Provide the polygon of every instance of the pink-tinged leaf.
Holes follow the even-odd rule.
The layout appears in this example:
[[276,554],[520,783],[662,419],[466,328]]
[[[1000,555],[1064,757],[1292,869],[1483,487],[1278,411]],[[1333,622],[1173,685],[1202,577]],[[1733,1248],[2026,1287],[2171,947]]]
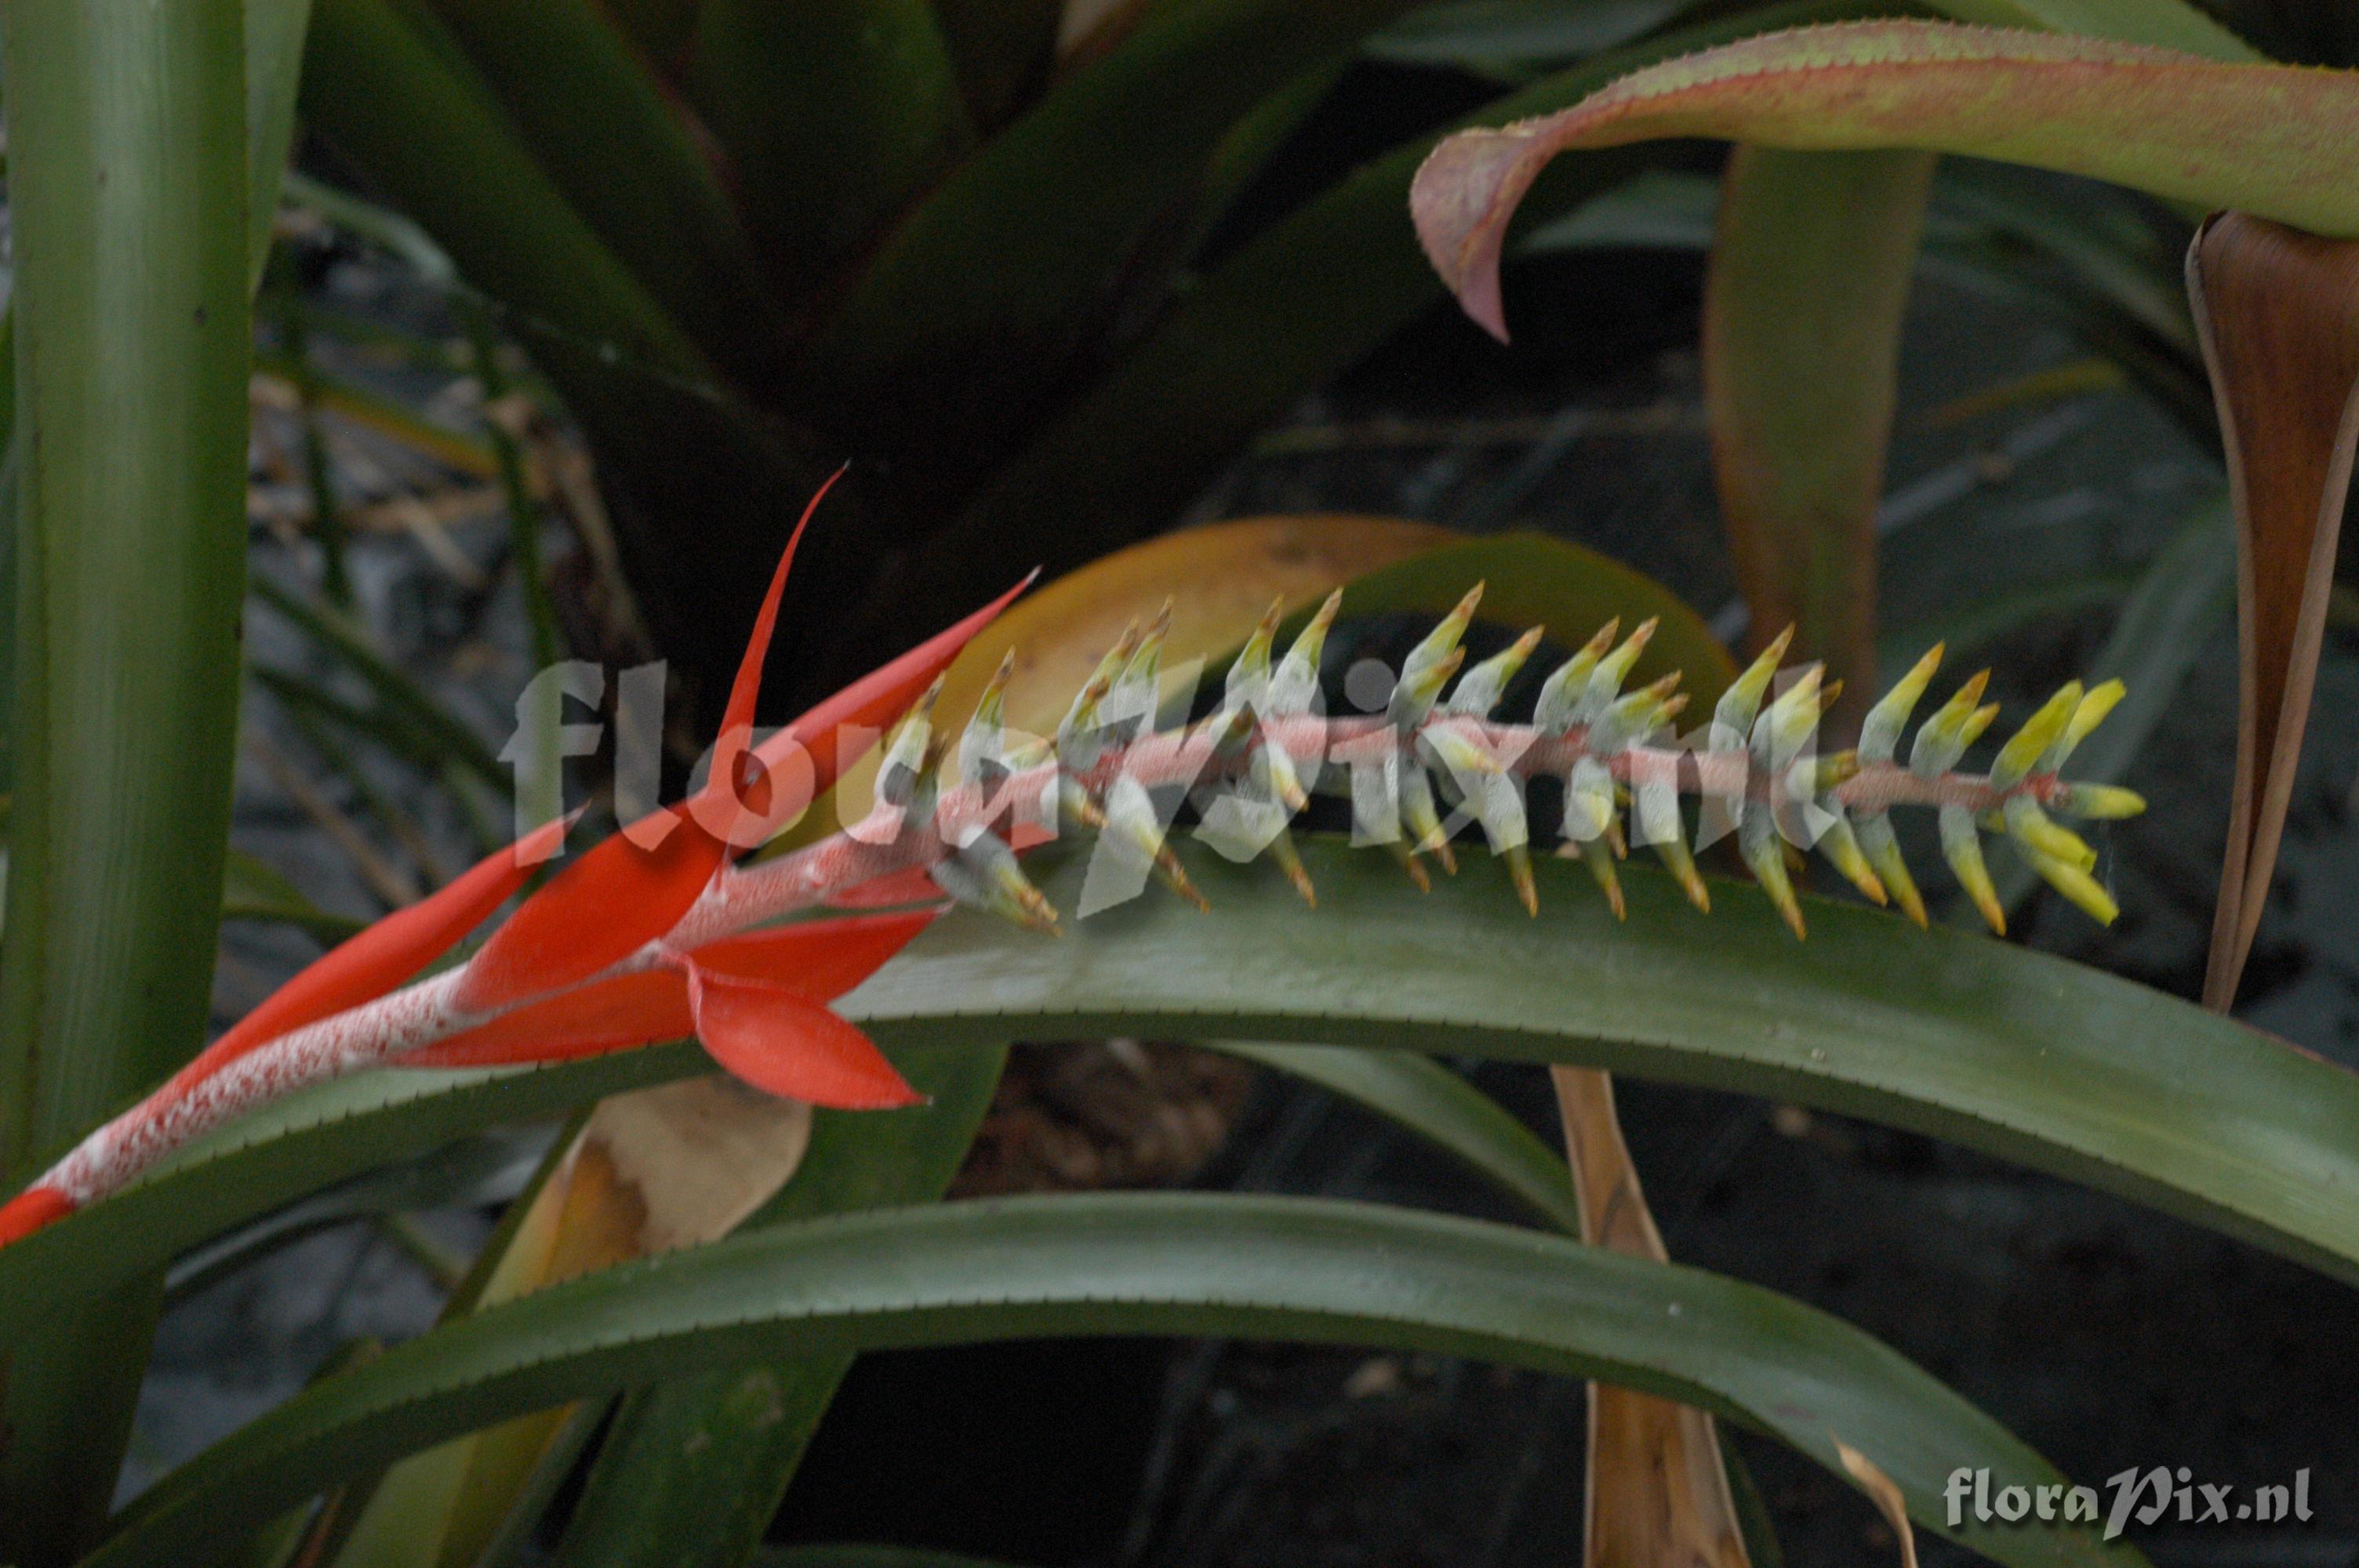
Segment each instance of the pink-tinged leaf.
[[922,1099],[862,1032],[821,1005],[783,988],[692,970],[690,988],[699,1037],[717,1063],[741,1081],[775,1096],[841,1109],[879,1109],[916,1104]]
[[2349,71],[2211,61],[2185,53],[2087,38],[1913,21],[1874,21],[1778,31],[1633,71],[1569,109],[1501,128],[1465,131],[1442,140],[1415,177],[1410,211],[1430,261],[1473,319],[1504,340],[1498,269],[1510,218],[1541,168],[1560,153],[1669,137],[1714,137],[1808,151],[1899,147],[1978,156],[2098,178],[2180,200],[2251,211],[2320,233],[2359,237],[2359,185],[2347,177],[2359,137],[2359,77]]
[[314,961],[268,997],[175,1076],[173,1085],[184,1087],[271,1039],[386,995],[457,944],[521,886],[534,870],[556,852],[572,819],[561,817],[480,862],[434,893],[380,920]]
[[398,1065],[419,1068],[480,1067],[555,1061],[687,1037],[694,1032],[685,976],[674,968],[617,976],[517,1009],[489,1022],[397,1057]]
[[76,1206],[62,1194],[49,1187],[37,1186],[25,1191],[0,1206],[0,1248],[4,1248],[73,1213]]
[[2230,824],[2204,990],[2205,1004],[2223,1011],[2232,1006],[2272,878],[2312,698],[2339,538],[2359,432],[2359,243],[2320,238],[2232,212],[2207,222],[2189,252],[2189,288],[2223,430],[2239,537],[2240,724]]
[[[526,902],[494,935],[473,961],[454,997],[459,1006],[483,1012],[559,989],[591,977],[671,930],[708,888],[739,835],[733,820],[718,834],[706,825],[710,798],[679,804],[642,819],[595,848]],[[780,600],[797,548],[820,503],[844,471],[839,469],[810,500],[788,539],[755,623],[727,703],[710,781],[699,796],[734,800],[753,781],[741,778],[739,763],[748,753],[753,712]],[[748,810],[766,807],[769,791],[765,781],[746,790]],[[670,827],[651,849],[643,842],[668,814]]]
[[831,908],[848,910],[875,910],[911,904],[938,903],[943,896],[940,887],[932,881],[927,867],[914,867],[885,875],[832,894],[826,901]]
[[[697,948],[689,959],[705,976],[771,985],[814,1001],[829,1001],[859,985],[938,917],[940,905],[927,909],[799,923],[729,938]],[[939,901],[940,894],[929,884],[929,892]]]

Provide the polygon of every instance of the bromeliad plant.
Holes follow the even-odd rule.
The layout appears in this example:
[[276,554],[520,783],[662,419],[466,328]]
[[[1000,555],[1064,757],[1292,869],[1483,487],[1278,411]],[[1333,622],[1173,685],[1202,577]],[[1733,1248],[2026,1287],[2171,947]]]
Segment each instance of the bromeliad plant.
[[[1521,843],[1533,779],[1561,780],[1574,858],[1610,866],[1614,836],[1644,844],[1666,801],[1699,838],[1724,824],[1775,882],[1785,839],[1840,819],[1875,873],[1877,812],[1931,806],[2070,865],[2083,853],[2046,814],[2135,805],[2052,772],[2110,695],[2060,693],[1979,773],[1958,769],[1983,712],[1976,681],[1902,741],[1931,663],[1883,705],[1860,758],[1812,754],[1807,719],[1828,697],[1806,671],[1778,692],[1769,660],[1727,680],[1693,621],[1657,589],[1567,546],[1510,541],[1454,545],[1356,580],[1353,614],[1416,603],[1441,614],[1378,712],[1326,718],[1310,694],[1341,613],[1322,605],[1281,654],[1276,623],[1189,616],[1118,639],[1054,706],[1019,673],[958,721],[956,703],[1015,641],[1038,648],[1034,603],[1106,598],[1100,579],[1058,585],[985,628],[990,608],[759,746],[732,725],[704,789],[595,849],[527,900],[470,960],[397,989],[518,881],[513,860],[345,946],[286,989],[179,1086],[132,1112],[10,1206],[0,1269],[0,1329],[74,1313],[185,1249],[307,1191],[478,1127],[724,1066],[772,1089],[851,1107],[934,1101],[886,1114],[821,1113],[804,1169],[734,1238],[480,1306],[370,1364],[337,1370],[42,1562],[186,1563],[248,1544],[276,1518],[299,1529],[297,1557],[337,1552],[336,1505],[490,1422],[586,1401],[528,1454],[532,1485],[485,1464],[465,1471],[467,1497],[497,1497],[504,1536],[538,1519],[617,1388],[627,1396],[567,1530],[571,1562],[745,1562],[852,1353],[877,1345],[1084,1334],[1214,1332],[1443,1349],[1602,1379],[1747,1420],[1856,1480],[1886,1475],[1919,1524],[1942,1530],[1941,1480],[1961,1462],[2054,1482],[2054,1472],[1973,1410],[1857,1332],[1746,1285],[1513,1228],[1304,1200],[1132,1196],[931,1206],[986,1103],[1001,1043],[1017,1033],[1312,1043],[1230,1047],[1371,1105],[1462,1157],[1548,1227],[1576,1229],[1571,1173],[1522,1127],[1418,1051],[1447,1049],[1699,1080],[1882,1118],[2125,1191],[2343,1273],[2359,1273],[2359,1162],[2335,1130],[2359,1113],[2351,1076],[2169,999],[2030,952],[1821,902],[1799,946],[1785,922],[1807,895],[1715,885],[1708,941],[1680,903],[1685,873],[1616,867],[1624,911],[1579,891],[1590,872]],[[1531,635],[1466,668],[1467,582],[1520,620],[1614,602],[1661,613],[1651,635],[1594,637],[1538,682],[1529,719],[1497,712]],[[876,806],[802,849],[732,866],[812,784],[852,765],[838,719],[878,730]],[[1301,804],[1329,788],[1350,797],[1359,832],[1427,865],[1445,856],[1432,823],[1493,832],[1508,876],[1439,878],[1422,893],[1383,851],[1299,829]],[[1158,666],[1243,637],[1244,652],[1193,723],[1158,723]],[[2003,1563],[2136,1561],[2073,1530],[1965,1528],[1963,1540]],[[1652,676],[1677,650],[1728,728],[1672,745],[1662,719],[1680,693]],[[1243,546],[1239,527],[1102,575],[1169,582],[1180,559]],[[1040,935],[1158,873],[1214,908],[1159,897]],[[101,1191],[179,1138],[274,1094],[279,1102]],[[1209,856],[1172,838],[1180,793],[1192,794]],[[378,1496],[397,1537],[418,1518],[408,1481]],[[295,1087],[370,1060],[462,1071],[383,1072]],[[1036,839],[1072,826],[1096,833],[1085,857]],[[783,1412],[749,1429],[729,1417],[749,1397]],[[1276,529],[1286,562],[1319,536]],[[449,1538],[471,1561],[484,1532]]]
[[[2066,781],[2059,771],[2124,693],[2066,685],[2022,726],[1983,773],[1957,766],[1997,715],[1978,673],[1923,722],[1903,764],[1896,749],[1941,657],[1934,648],[1873,708],[1856,749],[1821,754],[1812,742],[1837,693],[1812,665],[1772,696],[1788,639],[1780,637],[1722,693],[1698,746],[1667,743],[1685,700],[1677,674],[1623,691],[1657,624],[1605,625],[1545,680],[1528,723],[1500,722],[1495,709],[1546,633],[1538,626],[1461,675],[1479,583],[1410,651],[1382,713],[1333,719],[1319,711],[1321,657],[1343,595],[1334,591],[1274,663],[1282,604],[1273,605],[1233,664],[1216,709],[1196,723],[1159,729],[1162,647],[1171,611],[1108,648],[1050,739],[1020,735],[1005,725],[1006,658],[948,760],[929,717],[943,669],[1023,585],[755,745],[751,716],[789,566],[820,498],[814,497],[773,576],[740,667],[703,788],[597,846],[528,898],[464,962],[404,986],[514,894],[564,835],[554,823],[319,959],[137,1106],[99,1129],[0,1211],[0,1246],[115,1193],[197,1137],[295,1089],[372,1066],[478,1067],[565,1060],[690,1035],[731,1075],[771,1095],[838,1108],[889,1108],[919,1098],[860,1032],[826,1007],[875,971],[954,900],[1053,934],[1060,914],[1020,869],[1016,852],[1071,827],[1101,836],[1082,914],[1135,892],[1150,874],[1207,908],[1166,838],[1180,797],[1195,800],[1204,837],[1234,860],[1267,851],[1309,903],[1317,900],[1289,826],[1317,791],[1349,795],[1356,842],[1387,844],[1423,889],[1427,853],[1455,872],[1452,830],[1473,821],[1505,863],[1527,914],[1538,914],[1524,782],[1541,775],[1562,781],[1564,851],[1583,860],[1620,919],[1626,910],[1614,860],[1631,840],[1652,846],[1697,909],[1712,906],[1690,848],[1682,802],[1696,799],[1706,840],[1733,829],[1743,859],[1797,938],[1806,928],[1786,862],[1791,842],[1814,846],[1862,892],[1925,924],[1925,910],[1888,819],[1894,807],[1935,808],[1944,857],[1995,930],[2004,930],[1978,836],[1996,829],[2062,894],[2103,922],[2115,917],[2088,844],[2049,815],[2114,819],[2143,809],[2131,791]],[[816,844],[738,868],[731,853],[766,843],[851,761],[848,731],[895,716],[869,814]]]

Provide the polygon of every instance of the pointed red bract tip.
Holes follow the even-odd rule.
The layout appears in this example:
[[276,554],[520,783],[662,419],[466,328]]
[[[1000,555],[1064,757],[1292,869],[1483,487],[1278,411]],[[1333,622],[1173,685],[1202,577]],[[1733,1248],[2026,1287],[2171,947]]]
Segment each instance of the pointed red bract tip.
[[861,1031],[823,1006],[779,987],[691,970],[690,991],[700,1041],[721,1066],[749,1086],[778,1097],[839,1109],[883,1109],[919,1103],[922,1099]]
[[475,865],[432,894],[387,915],[335,947],[289,979],[176,1075],[168,1088],[182,1089],[266,1042],[388,993],[456,945],[511,896],[558,849],[574,817],[569,816],[549,823]]
[[940,915],[941,905],[919,910],[804,922],[724,939],[695,949],[689,959],[701,974],[773,986],[811,1000],[829,1001],[858,986]]
[[[591,977],[670,931],[701,897],[730,853],[731,844],[755,841],[734,820],[720,834],[709,827],[709,799],[736,802],[740,762],[747,754],[753,714],[785,584],[801,538],[819,505],[847,470],[839,469],[809,502],[781,556],[755,622],[727,704],[708,783],[696,797],[649,816],[597,847],[537,892],[485,943],[454,993],[457,1005],[478,1012],[558,991]],[[668,814],[670,826],[652,850],[636,840]],[[765,785],[743,809],[766,811],[769,793]]]
[[702,794],[734,799],[740,784],[737,762],[751,749],[751,730],[766,661],[774,634],[782,596],[799,543],[821,502],[849,470],[848,462],[832,474],[809,501],[784,549],[757,614],[731,690],[717,739],[711,773]]
[[[1038,579],[1037,570],[979,610],[819,703],[757,747],[754,756],[766,767],[775,767],[799,747],[810,757],[813,773],[810,793],[814,796],[830,787],[860,755],[839,743],[848,729],[872,746],[882,730],[901,715],[984,628]],[[768,827],[774,829],[809,802],[798,800],[776,802]]]
[[73,1213],[77,1207],[64,1194],[46,1186],[34,1186],[0,1206],[0,1248],[6,1247]]

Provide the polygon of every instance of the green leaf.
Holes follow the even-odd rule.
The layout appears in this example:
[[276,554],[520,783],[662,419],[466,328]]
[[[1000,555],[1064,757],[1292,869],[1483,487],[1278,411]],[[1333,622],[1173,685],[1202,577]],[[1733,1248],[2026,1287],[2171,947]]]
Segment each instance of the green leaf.
[[310,0],[264,0],[245,6],[245,67],[247,96],[246,117],[247,285],[249,295],[258,285],[269,253],[271,235],[294,134],[301,60],[310,16]]
[[339,941],[356,933],[365,923],[320,909],[288,879],[257,857],[232,849],[226,854],[221,918],[286,923],[301,928],[324,940]]
[[705,358],[631,272],[599,238],[536,158],[491,86],[419,0],[316,0],[305,62],[302,109],[307,123],[378,183],[406,212],[434,234],[475,286],[582,340],[668,372],[697,378],[708,373]]
[[898,222],[849,294],[819,331],[798,371],[799,412],[830,428],[856,433],[888,419],[904,443],[951,445],[929,459],[935,465],[994,452],[1036,417],[1042,395],[1073,373],[1152,225],[1186,195],[1223,134],[1269,93],[1407,8],[1408,0],[1345,0],[1308,9],[1288,0],[1203,0],[1201,4],[1157,8],[1108,55],[1073,71],[1013,124],[953,170]]
[[2218,21],[2185,0],[1930,0],[1931,7],[1958,21],[2005,27],[2033,28],[2174,49],[2225,62],[2260,59],[2258,53]]
[[740,219],[739,210],[675,96],[668,95],[643,58],[596,0],[430,0],[432,11],[508,115],[515,136],[585,224],[667,314],[710,353],[745,373],[776,370],[783,352],[786,327]]
[[1562,66],[1601,50],[1624,45],[1695,7],[1695,0],[1447,0],[1422,6],[1368,40],[1363,51],[1374,59],[1427,67],[1451,67],[1512,81]]
[[[1302,847],[1321,905],[1305,912],[1274,871],[1191,857],[1190,871],[1214,908],[1212,917],[1150,897],[1105,912],[1051,942],[956,914],[933,928],[842,1005],[882,1040],[958,1038],[984,1027],[1048,1037],[1231,1038],[1426,1047],[1505,1058],[1561,1062],[1777,1098],[1924,1132],[2139,1200],[2348,1279],[2359,1280],[2359,1076],[2165,994],[2059,958],[1957,932],[1918,932],[1896,915],[1811,900],[1809,942],[1795,944],[1756,890],[1717,883],[1709,917],[1689,909],[1668,878],[1634,863],[1622,869],[1630,918],[1615,923],[1574,863],[1542,860],[1538,918],[1524,917],[1501,871],[1481,860],[1420,896],[1385,855],[1312,840]],[[1052,901],[1071,908],[1082,868],[1070,862],[1038,881]]]
[[1935,161],[1930,155],[1903,151],[1801,153],[1740,146],[1728,162],[1706,286],[1701,353],[1716,483],[1736,578],[1752,611],[1751,640],[1757,647],[1790,623],[1799,656],[1822,660],[1847,687],[1840,714],[1848,730],[1875,698],[1876,518],[1895,404],[1900,330]]
[[1716,136],[1803,151],[1904,147],[1980,156],[2103,178],[2187,202],[2243,210],[2332,236],[2359,235],[2359,207],[2334,152],[2359,134],[2359,80],[2347,73],[2262,64],[2221,64],[2198,56],[2103,40],[1888,20],[1775,34],[1636,72],[1572,108],[1508,131],[1464,133],[1445,143],[1420,171],[1412,197],[1427,255],[1474,319],[1503,334],[1496,268],[1510,216],[1540,168],[1560,152],[1669,136]]
[[1446,1151],[1543,1222],[1578,1238],[1582,1217],[1565,1160],[1507,1111],[1457,1075],[1429,1057],[1406,1050],[1210,1041],[1207,1047],[1284,1072],[1363,1106]]
[[[2359,1281],[2359,1076],[2167,995],[2055,957],[1830,901],[1810,901],[1810,941],[1795,945],[1765,898],[1745,885],[1719,884],[1709,917],[1692,912],[1666,877],[1634,864],[1622,871],[1631,918],[1614,923],[1577,865],[1548,857],[1536,866],[1541,914],[1527,920],[1500,873],[1480,859],[1420,896],[1381,853],[1306,838],[1302,855],[1321,891],[1321,910],[1306,911],[1276,871],[1190,855],[1190,873],[1214,904],[1212,917],[1151,897],[1105,912],[1055,942],[963,911],[946,916],[842,1007],[886,1044],[1133,1035],[1377,1045],[1583,1065],[1788,1100],[1927,1133],[2136,1199],[2348,1279]],[[152,1269],[183,1247],[320,1185],[492,1123],[710,1069],[700,1049],[677,1044],[524,1071],[482,1074],[383,1073],[326,1086],[255,1113],[136,1186],[0,1251],[0,1337],[77,1294]],[[1071,904],[1083,867],[1038,862],[1050,898]],[[1449,935],[1448,963],[1433,961],[1438,933]]]
[[605,1389],[774,1354],[1080,1335],[1204,1335],[1347,1343],[1462,1356],[1630,1386],[1710,1409],[1774,1435],[1841,1475],[1838,1441],[1870,1456],[1897,1484],[1920,1524],[2008,1564],[2136,1563],[2137,1554],[2083,1528],[2026,1524],[1948,1527],[1941,1487],[1955,1466],[1985,1466],[2020,1485],[2056,1484],[2061,1477],[2002,1428],[1886,1346],[1803,1303],[1734,1281],[1624,1257],[1538,1233],[1366,1205],[1225,1195],[1073,1196],[930,1206],[830,1220],[745,1237],[573,1282],[440,1330],[288,1402],[161,1482],[86,1568],[188,1563],[343,1473],[501,1417]]
[[[995,473],[986,486],[908,569],[916,591],[955,597],[973,562],[1024,554],[1019,571],[1044,557],[1051,572],[1078,565],[1098,550],[1159,531],[1220,463],[1310,390],[1349,366],[1445,297],[1431,271],[1416,257],[1405,207],[1412,175],[1437,138],[1422,136],[1364,165],[1254,237],[1194,286],[1124,359]],[[1875,0],[1799,0],[1709,26],[1680,30],[1586,63],[1484,105],[1473,122],[1497,125],[1563,107],[1632,69],[1773,26],[1863,15]],[[1533,200],[1546,211],[1561,211],[1621,182],[1657,155],[1644,149],[1563,165]],[[1042,516],[1090,516],[1094,531],[1044,536],[1034,524]]]
[[[853,1356],[840,1350],[703,1371],[642,1389],[626,1398],[582,1495],[557,1558],[567,1568],[736,1568],[756,1547]],[[897,1053],[897,1065],[931,1103],[908,1114],[885,1117],[821,1109],[814,1112],[810,1146],[793,1179],[743,1227],[750,1233],[817,1217],[938,1200],[961,1165],[990,1102],[1004,1062],[1005,1050],[933,1047]]]
[[[15,1186],[69,1141],[194,1053],[206,1016],[218,903],[188,892],[220,886],[234,756],[243,572],[250,280],[245,7],[220,0],[158,7],[135,0],[38,0],[8,7],[5,27],[5,114],[14,258],[16,470],[14,691],[10,713],[16,770],[0,1015],[0,1180]],[[150,1280],[38,1335],[11,1336],[5,1420],[12,1436],[0,1469],[0,1552],[33,1568],[61,1560],[105,1515],[158,1294]],[[256,17],[257,37],[284,38],[274,16]]]
[[[2128,691],[2102,727],[2072,752],[2073,777],[2092,783],[2122,782],[2154,730],[2178,698],[2180,688],[2232,606],[2236,551],[2224,498],[2201,509],[2147,568],[2124,602],[2107,641],[2089,665],[2088,685],[2119,677]],[[2011,908],[2036,886],[2036,873],[2012,854],[1992,874],[2002,906]],[[1956,918],[1980,921],[1980,916],[1962,908]]]
[[972,146],[973,136],[948,44],[928,0],[807,0],[789,7],[756,0],[703,0],[687,81],[692,94],[725,149],[772,265],[786,286],[799,292],[822,283],[843,259],[875,242],[880,228]]

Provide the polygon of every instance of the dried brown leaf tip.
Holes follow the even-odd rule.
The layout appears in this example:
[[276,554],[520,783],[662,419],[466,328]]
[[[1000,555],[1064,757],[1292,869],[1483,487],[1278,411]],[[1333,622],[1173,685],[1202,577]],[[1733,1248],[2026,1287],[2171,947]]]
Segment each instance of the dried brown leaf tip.
[[[1534,626],[1492,657],[1472,662],[1462,641],[1481,600],[1479,583],[1408,654],[1382,713],[1332,719],[1318,711],[1319,665],[1341,599],[1332,595],[1279,658],[1275,607],[1228,670],[1218,708],[1196,726],[1158,732],[1155,707],[1159,625],[1125,633],[1082,687],[1053,741],[1008,743],[988,702],[961,747],[960,786],[1013,779],[1019,795],[1053,802],[1052,819],[1099,836],[1101,851],[1130,869],[1136,889],[1150,879],[1206,907],[1168,842],[1182,799],[1194,805],[1196,835],[1232,860],[1270,859],[1310,905],[1317,897],[1291,835],[1316,796],[1348,799],[1354,844],[1386,849],[1421,890],[1430,888],[1429,859],[1454,875],[1460,838],[1479,831],[1527,912],[1538,913],[1527,784],[1544,776],[1561,785],[1560,856],[1583,861],[1617,919],[1627,914],[1617,866],[1632,842],[1652,849],[1699,911],[1712,908],[1694,849],[1733,834],[1740,858],[1796,936],[1807,930],[1793,876],[1811,849],[1864,897],[1925,925],[1926,905],[1901,852],[1889,814],[1904,806],[1933,810],[1940,850],[1967,896],[2001,934],[2006,923],[1984,856],[1984,837],[2001,836],[2051,887],[2102,923],[2118,912],[2095,873],[2095,851],[2060,819],[2125,817],[2144,808],[2132,791],[2061,777],[2074,749],[2122,697],[2120,682],[2061,687],[2007,738],[1984,773],[1961,766],[1998,715],[1984,670],[1966,678],[1917,727],[1904,762],[1898,748],[1938,672],[1943,649],[1932,647],[1868,710],[1856,749],[1821,752],[1821,723],[1841,691],[1818,667],[1780,668],[1791,634],[1782,635],[1725,689],[1701,729],[1681,739],[1673,728],[1689,703],[1677,674],[1624,689],[1657,624],[1605,625],[1548,675],[1527,721],[1502,720],[1496,710],[1547,635]],[[991,878],[937,875],[951,894],[1042,925],[1041,908],[1014,899],[1014,860],[993,857]],[[970,833],[952,862],[977,853]],[[1084,893],[1084,914],[1111,895]]]

